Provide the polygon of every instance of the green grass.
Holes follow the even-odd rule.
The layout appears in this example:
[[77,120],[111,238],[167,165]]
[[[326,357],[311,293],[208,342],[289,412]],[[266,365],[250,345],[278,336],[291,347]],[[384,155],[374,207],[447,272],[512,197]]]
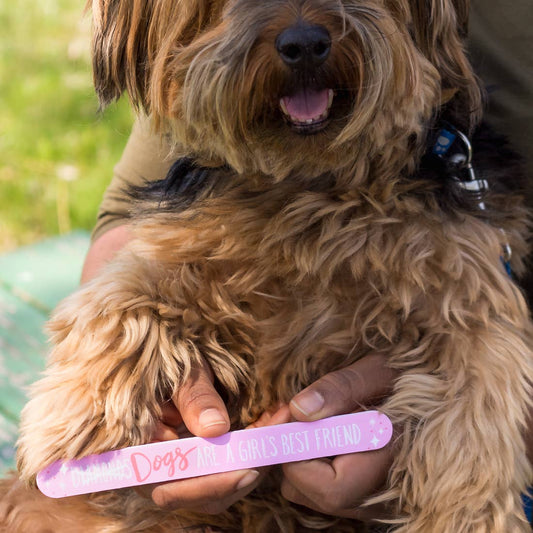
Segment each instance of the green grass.
[[0,2],[0,119],[0,252],[50,236],[81,228],[90,229],[94,223],[99,202],[128,137],[132,122],[132,114],[126,99],[100,113],[93,89],[90,62],[90,14],[83,14],[84,0],[19,0]]

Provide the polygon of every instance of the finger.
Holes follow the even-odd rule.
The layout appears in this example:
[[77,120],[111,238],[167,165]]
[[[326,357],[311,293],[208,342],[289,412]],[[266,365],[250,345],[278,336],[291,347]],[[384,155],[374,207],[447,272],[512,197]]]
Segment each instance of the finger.
[[258,470],[243,470],[239,471],[216,474],[157,485],[146,489],[151,491],[150,495],[155,504],[163,508],[174,509],[189,509],[198,510],[202,512],[215,513],[221,512],[253,490],[259,482],[260,474]]
[[278,409],[274,411],[267,411],[262,414],[255,422],[246,427],[247,429],[267,426],[276,425],[287,423],[291,420],[291,415],[290,410],[288,405],[281,405]]
[[[342,502],[344,498],[350,498],[345,504],[351,504],[360,501],[383,486],[393,459],[392,449],[388,447],[379,450],[339,456],[332,460],[323,459],[283,464],[284,477],[315,502],[321,502],[331,496]],[[338,493],[345,493],[345,497],[341,495],[337,498]],[[317,479],[321,480],[318,484]]]
[[294,463],[283,464],[284,479],[282,485],[282,493],[284,497],[293,502],[327,514],[355,518],[360,518],[362,514],[359,506],[364,499],[381,488],[386,480],[393,457],[392,451],[388,448],[369,452],[339,456],[332,461],[323,459]]
[[172,440],[180,438],[180,437],[176,429],[165,424],[160,421],[156,426],[152,436],[152,442],[158,442]]
[[385,356],[379,355],[371,355],[363,358],[343,369],[332,372],[324,376],[295,396],[290,403],[290,409],[293,416],[299,421],[308,421],[320,419],[325,417],[347,413],[366,407],[387,395],[391,391],[396,373],[387,366]]
[[363,522],[369,522],[389,518],[393,518],[391,511],[384,504],[380,504],[358,507],[357,505],[334,512],[322,504],[317,504],[299,491],[297,487],[292,486],[288,481],[284,480],[281,488],[283,496],[287,499],[292,502],[320,512],[324,514],[359,520]]
[[190,377],[173,397],[173,401],[185,424],[192,434],[203,437],[213,437],[221,435],[229,431],[230,427],[229,417],[223,401],[212,384],[211,376],[206,367],[198,367],[193,370]]
[[172,400],[170,400],[161,405],[161,419],[163,422],[165,424],[172,427],[178,427],[183,421],[183,420],[176,406]]

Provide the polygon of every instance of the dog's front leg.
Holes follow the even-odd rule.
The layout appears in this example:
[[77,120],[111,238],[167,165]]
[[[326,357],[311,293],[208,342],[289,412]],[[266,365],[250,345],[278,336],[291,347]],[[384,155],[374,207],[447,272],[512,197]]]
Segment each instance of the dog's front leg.
[[531,395],[532,359],[528,321],[498,319],[467,328],[441,328],[426,336],[414,350],[393,360],[400,367],[415,366],[403,372],[385,409],[395,421],[403,423],[402,445],[392,471],[390,497],[399,502],[400,512],[405,514],[405,522],[397,531],[404,533],[503,533],[531,531],[522,509],[521,494],[531,480],[531,469],[526,457],[523,437]]
[[[202,319],[202,308],[194,299],[193,278],[201,284],[201,270],[193,265],[184,265],[181,270],[164,266],[126,252],[99,277],[62,302],[50,320],[53,347],[44,377],[32,387],[29,401],[22,413],[18,455],[18,465],[22,479],[31,480],[39,470],[55,460],[68,459],[147,442],[161,413],[160,404],[172,396],[189,375],[193,367],[202,363],[202,358],[219,349],[216,327]],[[219,352],[218,356],[229,369],[218,374],[238,381],[231,373],[232,364],[231,353],[225,361]]]

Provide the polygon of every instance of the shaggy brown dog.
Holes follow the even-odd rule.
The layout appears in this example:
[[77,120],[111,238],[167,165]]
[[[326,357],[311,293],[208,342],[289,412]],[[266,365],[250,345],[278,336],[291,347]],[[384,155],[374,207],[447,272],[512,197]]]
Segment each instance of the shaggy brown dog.
[[[467,21],[468,0],[93,0],[95,86],[104,105],[127,90],[134,104],[146,110],[186,158],[178,162],[164,186],[166,193],[140,207],[133,241],[102,275],[62,303],[50,322],[53,346],[46,375],[34,386],[23,414],[18,459],[21,480],[31,485],[37,472],[51,462],[147,442],[161,413],[160,404],[176,391],[202,356],[208,361],[225,393],[235,429],[242,427],[279,402],[286,402],[315,379],[371,353],[385,354],[399,374],[392,396],[382,405],[399,432],[397,452],[388,483],[378,500],[390,503],[398,532],[527,532],[519,498],[531,476],[522,437],[533,379],[530,323],[524,299],[499,260],[504,242],[513,244],[515,271],[520,271],[524,249],[522,213],[510,196],[486,196],[484,212],[467,200],[455,180],[422,157],[436,132],[436,122],[444,116],[465,132],[473,129],[479,117],[480,93],[463,49],[461,30]],[[16,481],[3,501],[3,532],[168,532],[203,523],[234,531],[307,531],[308,526],[336,532],[361,530],[356,522],[317,516],[282,501],[274,473],[252,496],[221,517],[193,517],[160,509],[128,490],[52,502]]]

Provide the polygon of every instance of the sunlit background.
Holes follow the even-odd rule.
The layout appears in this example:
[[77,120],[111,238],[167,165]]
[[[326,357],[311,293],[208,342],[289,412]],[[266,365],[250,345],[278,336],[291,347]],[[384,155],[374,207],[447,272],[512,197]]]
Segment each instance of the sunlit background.
[[93,89],[90,61],[90,13],[84,13],[84,0],[2,0],[0,4],[0,253],[59,234],[66,234],[77,229],[90,229],[94,223],[98,205],[128,136],[133,118],[125,100],[100,113]]
[[0,476],[13,466],[19,414],[26,401],[26,387],[39,377],[48,349],[43,329],[51,311],[59,301],[79,287],[81,268],[89,243],[89,232],[94,224],[99,203],[129,135],[132,119],[127,100],[100,113],[93,89],[90,61],[91,16],[84,13],[84,0],[0,0]]

